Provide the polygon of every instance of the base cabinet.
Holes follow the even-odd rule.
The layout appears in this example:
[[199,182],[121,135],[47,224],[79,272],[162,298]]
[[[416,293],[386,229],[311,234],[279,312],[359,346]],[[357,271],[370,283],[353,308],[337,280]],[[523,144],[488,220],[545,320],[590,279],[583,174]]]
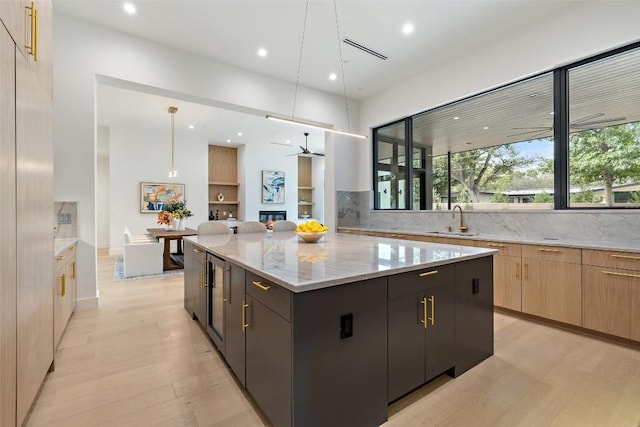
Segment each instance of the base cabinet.
[[206,302],[205,251],[197,247],[188,241],[184,241],[184,274],[185,286],[184,290],[185,308],[193,318],[198,320],[202,327],[206,329]]
[[[454,331],[454,266],[446,266],[433,269],[396,275],[389,277],[388,325],[388,402],[393,401],[453,367],[455,362]],[[414,291],[417,287],[423,289],[406,295],[405,291]]]
[[227,269],[224,314],[225,359],[232,370],[242,385],[246,387],[245,378],[245,334],[246,316],[245,279],[246,275],[244,269],[234,264],[227,262]]
[[62,335],[71,316],[75,308],[76,300],[76,266],[75,245],[70,247],[57,256],[55,260],[55,270],[53,280],[53,320],[54,348],[57,348]]

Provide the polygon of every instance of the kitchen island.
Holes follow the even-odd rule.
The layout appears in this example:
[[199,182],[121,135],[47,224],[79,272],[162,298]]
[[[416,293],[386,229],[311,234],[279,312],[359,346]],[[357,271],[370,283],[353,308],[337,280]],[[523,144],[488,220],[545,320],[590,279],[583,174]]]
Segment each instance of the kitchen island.
[[493,354],[493,297],[492,250],[487,249],[328,233],[316,244],[304,243],[292,232],[195,236],[185,238],[185,309],[200,323],[238,379],[275,426],[376,426],[386,421],[388,404],[443,373],[458,376]]

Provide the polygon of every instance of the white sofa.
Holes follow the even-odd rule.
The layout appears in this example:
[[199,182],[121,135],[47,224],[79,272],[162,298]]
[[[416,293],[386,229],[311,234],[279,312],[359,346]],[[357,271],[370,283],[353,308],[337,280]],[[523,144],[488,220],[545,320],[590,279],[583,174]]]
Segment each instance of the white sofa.
[[132,235],[128,227],[125,227],[124,234],[124,253],[123,257],[124,275],[126,277],[163,273],[163,244],[150,235]]

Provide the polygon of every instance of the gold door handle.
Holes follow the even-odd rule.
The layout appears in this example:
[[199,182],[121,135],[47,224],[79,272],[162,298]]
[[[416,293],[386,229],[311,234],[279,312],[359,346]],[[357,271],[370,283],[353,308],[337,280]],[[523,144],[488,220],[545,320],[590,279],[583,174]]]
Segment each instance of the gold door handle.
[[419,322],[423,324],[425,329],[427,328],[427,300],[428,299],[424,298],[419,302],[423,305],[423,319]]
[[528,280],[528,264],[525,263],[524,266],[524,280]]
[[624,273],[614,272],[606,271],[602,271],[602,273],[609,275],[620,276],[625,277],[636,278],[640,278],[640,275],[636,274]]
[[65,255],[61,255],[57,257],[56,260],[61,261],[65,259]]
[[419,277],[425,277],[437,274],[438,272],[438,270],[434,270],[432,271],[421,273],[420,272]]
[[250,307],[248,306],[250,305],[244,302],[246,301],[243,301],[242,304],[242,328],[243,334],[248,326],[249,328],[249,324],[246,321],[246,308]]
[[202,271],[200,273],[201,284],[201,288],[206,288],[205,273],[206,272]]
[[35,7],[33,0],[29,6],[25,6],[26,9],[29,10],[30,22],[30,27],[31,42],[30,46],[25,46],[27,53],[33,56],[35,62],[38,60],[38,42],[37,44],[38,36],[38,32],[37,30],[38,26],[37,11]]
[[558,253],[562,251],[555,249],[539,248],[539,251],[542,252]]
[[251,283],[257,287],[265,291],[267,291],[272,287],[268,285],[264,285],[259,281],[254,281]]
[[432,295],[428,300],[430,303],[431,301],[431,317],[428,318],[431,322],[432,327],[433,326],[435,322],[435,296]]
[[76,280],[76,261],[73,261],[72,268],[72,279]]
[[622,255],[610,255],[614,258],[622,259],[639,260],[640,260],[640,257],[636,256]]
[[515,276],[519,281],[520,277],[520,263],[518,262],[516,262]]
[[489,247],[504,248],[505,246],[506,245],[500,244],[496,244],[488,243],[487,246]]
[[63,274],[57,278],[60,283],[60,290],[58,294],[62,297],[64,297],[66,293],[66,281],[65,274]]

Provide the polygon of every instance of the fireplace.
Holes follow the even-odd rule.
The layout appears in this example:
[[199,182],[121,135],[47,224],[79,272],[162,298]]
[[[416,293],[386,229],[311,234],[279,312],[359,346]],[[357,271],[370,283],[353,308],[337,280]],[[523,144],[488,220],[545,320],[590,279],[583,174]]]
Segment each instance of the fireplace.
[[273,222],[279,220],[286,220],[287,212],[285,211],[259,211],[259,221],[266,225],[267,229],[271,229]]

